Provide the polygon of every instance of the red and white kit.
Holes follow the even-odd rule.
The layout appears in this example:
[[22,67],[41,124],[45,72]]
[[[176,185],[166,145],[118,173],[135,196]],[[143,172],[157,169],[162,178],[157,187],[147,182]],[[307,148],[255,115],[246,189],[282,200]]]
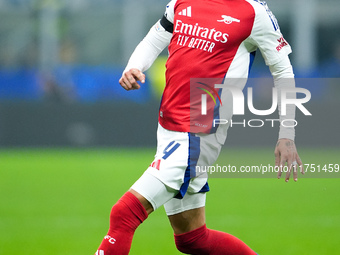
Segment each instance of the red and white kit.
[[[293,82],[283,82],[284,78],[293,78],[294,74],[288,56],[292,50],[281,34],[277,21],[265,2],[256,0],[215,0],[207,1],[173,0],[167,5],[164,17],[152,27],[147,35],[134,51],[125,70],[136,68],[143,72],[148,69],[161,51],[168,46],[169,55],[166,65],[166,84],[159,112],[158,146],[155,160],[150,166],[145,175],[155,177],[168,187],[175,190],[181,198],[187,193],[204,192],[209,189],[205,181],[196,181],[192,173],[195,166],[203,164],[213,164],[217,157],[227,134],[228,125],[221,125],[212,132],[205,134],[193,134],[191,127],[190,116],[190,78],[209,78],[220,79],[222,83],[235,78],[242,80],[235,85],[243,89],[257,49],[259,49],[274,78],[274,83],[278,90],[282,87],[295,86]],[[155,192],[142,187],[148,182],[139,180],[132,188],[147,198],[156,208],[168,201],[157,201]],[[231,119],[232,114],[227,103],[217,107],[218,116],[224,119]],[[279,138],[285,138],[294,139],[294,128],[280,126]],[[221,89],[218,93],[222,103],[230,101],[228,91]],[[287,116],[280,116],[281,120],[294,118],[295,108],[287,109]],[[179,211],[175,208],[169,208],[168,213]]]
[[[153,61],[164,48],[168,46],[169,56],[166,66],[166,85],[163,95],[159,115],[159,122],[164,128],[175,131],[190,132],[190,78],[220,78],[226,81],[231,78],[245,78],[244,82],[237,84],[241,89],[244,87],[256,50],[260,49],[266,63],[270,67],[278,88],[280,78],[294,78],[288,55],[292,50],[281,34],[277,21],[265,2],[251,0],[221,1],[223,0],[204,1],[174,0],[168,4],[163,19],[155,25],[137,48],[130,60],[126,69],[134,67],[144,71],[151,65]],[[294,139],[294,129],[281,127],[280,138],[287,138]],[[162,25],[164,18],[172,25],[172,33],[167,32]],[[231,115],[223,112],[219,116]],[[221,100],[227,96],[222,93]]]
[[[165,15],[150,30],[146,37],[137,46],[128,63],[123,75],[130,75],[137,70],[125,73],[134,67],[142,72],[148,69],[163,49],[168,46],[169,56],[166,65],[166,84],[159,112],[159,122],[157,134],[157,151],[153,161],[141,177],[130,188],[143,196],[152,206],[154,210],[163,205],[172,224],[176,221],[174,215],[205,206],[206,194],[209,189],[207,181],[207,174],[195,170],[215,163],[227,134],[228,125],[220,125],[214,129],[210,127],[215,116],[227,120],[232,118],[230,91],[224,87],[220,87],[211,93],[206,89],[211,85],[196,79],[209,79],[221,85],[228,85],[231,79],[239,92],[244,88],[256,49],[260,50],[273,76],[278,93],[284,88],[295,86],[293,70],[288,55],[292,50],[281,34],[276,19],[264,1],[255,0],[173,0],[167,5]],[[128,254],[136,228],[148,217],[148,212],[139,199],[132,192],[127,192],[112,208],[110,216],[110,228],[95,255]],[[174,234],[177,249],[186,254],[239,254],[256,255],[254,251],[239,239],[229,234],[209,229],[204,225],[198,228]],[[206,122],[192,121],[191,109],[200,99],[192,98],[192,91],[197,86],[211,97],[206,106],[208,112],[212,112]],[[187,222],[197,219],[198,221],[205,220],[200,214],[205,210],[195,210],[192,218],[185,213],[178,216],[179,222],[187,228]],[[280,126],[279,138],[294,139],[294,128]],[[295,109],[293,105],[286,108],[287,115],[280,115],[281,123],[286,120],[295,118]],[[193,126],[202,124],[206,126],[203,131],[194,131]],[[278,99],[279,110],[281,103]]]

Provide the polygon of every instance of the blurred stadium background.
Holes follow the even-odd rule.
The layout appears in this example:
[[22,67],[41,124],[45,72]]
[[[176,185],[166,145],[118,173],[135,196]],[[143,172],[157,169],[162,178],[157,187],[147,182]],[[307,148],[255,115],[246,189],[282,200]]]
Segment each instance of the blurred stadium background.
[[[0,0],[0,250],[0,254],[93,254],[108,226],[108,214],[112,205],[151,162],[156,144],[157,113],[163,82],[165,51],[148,72],[146,84],[138,91],[126,92],[118,85],[118,80],[134,48],[163,13],[167,0]],[[222,197],[229,196],[222,205],[218,196],[211,196],[207,213],[210,226],[235,234],[257,248],[260,254],[340,254],[338,242],[340,225],[339,179],[304,179],[296,185],[265,179],[211,179],[212,189]],[[312,100],[305,106],[313,113],[312,117],[303,116],[298,110],[297,144],[304,162],[320,164],[339,163],[340,55],[340,0],[267,0],[268,5],[277,17],[282,31],[293,50],[291,57],[298,86],[311,90]],[[278,130],[268,127],[253,129],[240,127],[231,130],[220,162],[234,164],[273,163],[272,153]],[[151,220],[139,229],[131,254],[178,254],[172,241],[172,233],[163,211],[155,211]],[[256,106],[268,105],[270,97],[267,84],[270,80],[257,78],[271,76],[259,53],[250,74],[256,84]],[[158,244],[150,246],[150,239]],[[245,204],[239,201],[250,201]]]
[[[127,128],[139,125],[144,130],[154,129],[156,125],[159,100],[163,85],[163,74],[166,51],[148,73],[146,85],[139,91],[127,92],[120,88],[118,80],[125,65],[134,48],[164,11],[166,1],[146,0],[138,1],[100,0],[96,1],[82,0],[0,0],[0,146],[88,146],[155,145],[155,138],[152,131],[141,136]],[[283,33],[292,46],[294,52],[291,57],[297,77],[327,78],[334,77],[339,78],[340,65],[340,3],[335,0],[306,0],[286,1],[270,0],[269,5],[278,18]],[[321,85],[315,82],[306,86],[312,93],[312,100],[309,105],[316,105],[316,113],[335,108],[328,105],[338,102],[339,85],[325,81]],[[270,77],[269,72],[259,53],[251,73],[251,77]],[[260,96],[270,98],[270,93],[263,93],[259,85]],[[318,139],[313,145],[318,145],[325,139]],[[335,144],[333,137],[329,142]]]

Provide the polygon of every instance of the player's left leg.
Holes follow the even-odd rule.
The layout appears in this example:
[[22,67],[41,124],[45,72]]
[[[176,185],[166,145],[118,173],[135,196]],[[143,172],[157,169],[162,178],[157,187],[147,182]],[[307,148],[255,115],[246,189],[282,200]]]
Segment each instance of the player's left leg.
[[[206,254],[213,255],[218,255],[222,254],[227,255],[256,255],[256,253],[243,242],[234,236],[223,232],[210,229],[207,228],[205,222],[205,207],[195,208],[201,203],[205,202],[205,194],[191,194],[187,193],[182,200],[172,199],[164,205],[174,232],[176,246],[178,250],[185,254],[202,255]],[[182,210],[180,208],[184,211],[174,214],[171,213]]]

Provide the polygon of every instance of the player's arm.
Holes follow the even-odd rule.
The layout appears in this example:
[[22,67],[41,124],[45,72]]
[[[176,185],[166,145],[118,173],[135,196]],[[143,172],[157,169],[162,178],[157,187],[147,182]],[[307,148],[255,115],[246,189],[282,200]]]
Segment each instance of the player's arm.
[[143,72],[147,70],[152,64],[165,47],[167,47],[171,39],[172,34],[166,31],[160,23],[159,20],[150,30],[145,37],[138,45],[131,56],[119,82],[124,89],[128,90],[139,89],[140,85],[136,82],[139,81],[143,83],[145,82],[145,76]]
[[[295,85],[293,69],[288,56],[291,52],[291,47],[284,39],[280,31],[279,26],[275,17],[271,12],[266,4],[255,3],[256,15],[253,30],[249,40],[252,44],[259,48],[263,57],[271,72],[274,79],[274,86],[276,87],[278,94],[278,105],[280,120],[279,140],[278,141],[275,150],[275,163],[278,168],[279,166],[278,178],[280,178],[282,174],[282,167],[286,165],[290,170],[286,173],[285,180],[288,181],[290,177],[292,168],[296,170],[296,165],[302,166],[302,163],[297,152],[294,141],[295,135],[294,123],[295,117],[295,105],[287,105],[286,113],[284,116],[281,112],[281,90],[287,88],[294,88]],[[293,175],[295,182],[297,179],[297,171],[293,171]],[[287,97],[294,98],[296,94],[291,94]],[[303,168],[300,169],[303,173]]]
[[129,90],[140,89],[139,81],[144,84],[145,80],[145,76],[143,72],[147,70],[152,64],[158,56],[169,44],[172,37],[173,21],[173,6],[176,1],[171,1],[168,5],[165,13],[161,20],[160,20],[150,29],[148,33],[142,41],[138,45],[131,56],[119,82],[124,89]]
[[[294,142],[295,134],[294,124],[295,116],[295,105],[286,105],[286,113],[284,116],[281,112],[281,90],[289,88],[295,88],[295,83],[293,70],[288,56],[284,56],[281,60],[273,65],[269,66],[271,72],[274,79],[274,86],[276,87],[278,94],[278,106],[280,121],[279,139],[276,145],[275,150],[275,166],[279,168],[278,174],[278,178],[281,178],[282,172],[282,168],[287,162],[288,171],[285,177],[286,183],[289,179],[292,171],[293,171],[293,177],[296,182],[298,178],[297,174],[297,164],[300,168],[303,175],[304,173],[303,165],[299,156]],[[286,96],[290,98],[295,98],[295,93],[291,94]],[[286,125],[282,125],[283,122]]]

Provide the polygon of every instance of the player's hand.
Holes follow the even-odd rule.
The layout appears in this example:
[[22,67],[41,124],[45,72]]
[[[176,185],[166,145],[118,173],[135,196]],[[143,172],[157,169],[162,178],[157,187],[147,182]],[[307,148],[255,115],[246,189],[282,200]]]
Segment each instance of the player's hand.
[[135,68],[133,68],[128,71],[124,72],[122,76],[119,81],[120,84],[126,91],[138,89],[140,88],[140,86],[137,81],[140,81],[141,83],[145,83],[145,75],[139,70]]
[[[286,172],[285,181],[288,182],[292,171],[293,171],[293,175],[294,181],[298,181],[298,172],[297,168],[299,167],[302,174],[305,174],[302,162],[297,152],[297,150],[294,141],[293,141],[289,139],[279,139],[279,140],[276,145],[275,152],[275,165],[278,169],[278,174],[277,176],[280,180],[282,173],[282,171],[285,166],[288,171]],[[287,167],[286,165],[287,162]]]

